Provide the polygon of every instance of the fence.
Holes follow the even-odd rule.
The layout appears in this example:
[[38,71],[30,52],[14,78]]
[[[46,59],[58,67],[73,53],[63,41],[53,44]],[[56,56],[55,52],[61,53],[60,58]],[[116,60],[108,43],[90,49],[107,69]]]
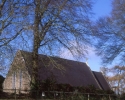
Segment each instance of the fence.
[[0,95],[0,99],[11,99],[15,100],[19,99],[23,100],[21,99],[27,100],[31,100],[32,98],[42,100],[51,100],[49,99],[54,100],[119,100],[117,99],[115,94],[105,94],[89,93],[80,93],[76,91],[77,92],[70,92],[54,91],[41,91],[35,90],[37,91],[32,91],[32,92],[28,90],[26,91],[27,90],[23,91],[25,90],[13,89],[10,90],[9,89],[3,90],[3,92],[1,91]]

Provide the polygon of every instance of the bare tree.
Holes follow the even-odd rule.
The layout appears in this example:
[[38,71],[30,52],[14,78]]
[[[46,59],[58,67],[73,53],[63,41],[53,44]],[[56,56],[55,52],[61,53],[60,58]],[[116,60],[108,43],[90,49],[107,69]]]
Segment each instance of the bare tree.
[[5,46],[6,46],[20,34],[22,30],[22,29],[23,28],[19,29],[17,22],[18,24],[17,19],[15,8],[15,4],[17,4],[12,0],[1,0],[0,3],[0,47]]
[[[50,53],[55,53],[55,50],[59,50],[63,47],[67,49],[73,54],[73,50],[77,51],[74,53],[77,53],[81,55],[81,56],[85,54],[85,53],[86,48],[83,51],[83,47],[82,48],[81,50],[81,44],[82,46],[86,47],[86,46],[86,45],[90,43],[90,39],[89,38],[91,34],[89,27],[90,27],[90,19],[89,21],[91,6],[91,1],[83,0],[85,1],[77,0],[78,1],[70,0],[55,0],[57,1],[51,0],[35,0],[34,3],[34,14],[33,33],[33,57],[33,65],[32,84],[38,84],[38,69],[39,71],[38,64],[38,51],[40,50],[44,51],[45,50]],[[75,41],[75,44],[72,43]],[[37,87],[36,87],[37,89],[39,88]]]
[[106,74],[107,72],[106,77],[107,79],[112,88],[115,88],[114,92],[115,91],[118,95],[119,93],[119,95],[124,93],[125,89],[125,84],[124,86],[125,80],[124,76],[125,74],[125,67],[123,66],[114,66],[111,68],[107,68]]
[[94,36],[95,34],[98,38],[96,42],[97,44],[96,43],[97,50],[97,54],[102,56],[103,62],[103,63],[107,64],[112,63],[112,61],[116,60],[120,62],[118,63],[124,65],[125,53],[125,34],[124,36],[125,32],[125,25],[124,27],[125,21],[124,17],[125,11],[125,6],[124,8],[125,1],[121,0],[113,0],[112,3],[112,8],[113,8],[111,12],[111,16],[107,17],[100,18],[97,22],[93,29]]
[[[51,55],[57,55],[59,51],[63,48],[67,49],[68,50],[74,55],[85,56],[85,55],[87,51],[87,45],[91,43],[90,40],[91,32],[90,25],[91,27],[91,22],[89,18],[91,17],[91,8],[92,4],[91,0],[61,0],[14,0],[10,1],[8,0],[8,2],[4,4],[3,4],[7,10],[2,10],[4,8],[1,8],[1,13],[1,15],[5,14],[3,13],[2,12],[7,11],[8,18],[4,17],[2,18],[2,22],[4,22],[3,20],[4,18],[9,21],[7,21],[1,25],[1,31],[0,37],[1,35],[0,42],[0,47],[2,47],[8,44],[9,45],[15,45],[16,48],[20,48],[22,44],[26,44],[31,49],[29,50],[33,52],[33,54],[32,79],[31,84],[33,88],[38,89],[38,85],[37,84],[39,83],[38,76],[38,69],[39,71],[38,64],[38,55],[39,51],[46,54]],[[35,85],[36,83],[36,87],[34,87]],[[9,5],[10,3],[10,6],[6,6]]]
[[22,30],[23,29],[16,29],[18,28],[12,29],[15,27],[15,23],[14,21],[16,17],[15,15],[14,8],[14,1],[12,0],[1,0],[0,3],[0,69],[2,73],[3,71],[4,70],[5,72],[4,68],[5,70],[7,66],[7,62],[9,61],[5,60],[7,57],[7,59],[13,56],[11,55],[9,55],[9,54],[12,49],[10,45],[8,44],[13,40],[19,35]]
[[[15,50],[15,48],[19,48],[20,46],[17,41],[21,41],[21,39],[19,39],[23,34],[26,24],[24,10],[23,3],[22,1],[22,5],[19,0],[1,0],[0,3],[0,70],[2,73],[2,75],[4,71],[5,72],[4,75],[7,72],[8,68],[8,66],[11,62],[14,56]],[[24,22],[25,20],[25,23],[22,23],[22,18]]]

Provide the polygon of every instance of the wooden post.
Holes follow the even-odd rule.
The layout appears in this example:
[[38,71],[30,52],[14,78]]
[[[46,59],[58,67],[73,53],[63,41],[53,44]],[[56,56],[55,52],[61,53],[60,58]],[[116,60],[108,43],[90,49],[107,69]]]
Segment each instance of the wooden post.
[[111,100],[110,94],[109,96],[109,100]]
[[88,93],[88,100],[89,100],[90,95]]
[[16,87],[15,89],[15,100],[16,100]]

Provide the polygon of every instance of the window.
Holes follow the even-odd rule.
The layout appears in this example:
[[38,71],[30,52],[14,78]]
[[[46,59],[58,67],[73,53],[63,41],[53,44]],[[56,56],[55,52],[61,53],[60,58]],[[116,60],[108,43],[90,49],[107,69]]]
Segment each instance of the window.
[[20,70],[20,88],[21,90],[22,80],[22,70]]
[[13,72],[12,77],[12,89],[16,89],[15,88],[16,76],[16,72]]

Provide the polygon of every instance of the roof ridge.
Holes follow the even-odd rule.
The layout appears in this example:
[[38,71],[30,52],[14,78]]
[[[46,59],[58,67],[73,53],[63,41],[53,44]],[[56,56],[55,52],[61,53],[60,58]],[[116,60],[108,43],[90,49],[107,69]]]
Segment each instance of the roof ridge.
[[[83,63],[87,65],[88,66],[85,62],[78,61],[69,59],[64,58],[56,56],[47,55],[43,54],[37,54],[40,56],[44,56],[54,58],[63,60],[76,62],[79,63]],[[31,52],[22,50],[18,50],[22,53],[22,52],[27,53],[33,53]]]

